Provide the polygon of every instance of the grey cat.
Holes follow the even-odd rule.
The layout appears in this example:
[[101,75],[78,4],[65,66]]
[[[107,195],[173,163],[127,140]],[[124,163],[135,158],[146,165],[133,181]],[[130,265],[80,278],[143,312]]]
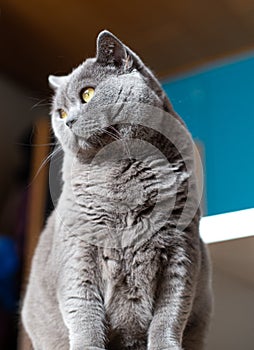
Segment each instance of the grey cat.
[[61,196],[42,233],[33,260],[31,273],[22,311],[22,320],[35,350],[106,350],[199,350],[204,349],[211,313],[211,287],[209,261],[205,247],[199,236],[199,198],[196,184],[193,142],[184,124],[174,111],[159,83],[139,57],[108,31],[102,31],[97,38],[97,53],[95,58],[87,60],[66,77],[49,76],[49,81],[55,92],[52,111],[52,123],[54,132],[64,151],[64,158],[62,171],[63,185]]

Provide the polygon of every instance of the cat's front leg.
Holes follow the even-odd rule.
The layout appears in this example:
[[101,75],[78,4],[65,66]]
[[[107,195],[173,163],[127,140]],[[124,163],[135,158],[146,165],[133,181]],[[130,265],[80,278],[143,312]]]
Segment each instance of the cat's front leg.
[[[182,350],[182,343],[183,333],[192,308],[193,301],[196,282],[197,269],[199,268],[199,253],[194,251],[190,252],[190,248],[186,248],[176,244],[171,251],[168,263],[163,272],[162,278],[158,286],[158,293],[155,302],[154,314],[149,328],[148,341],[148,350]],[[193,258],[190,260],[190,256]]]
[[70,350],[104,350],[105,335],[104,316],[104,310],[101,301],[96,294],[92,295],[92,290],[88,290],[84,293],[74,292],[65,297],[60,298],[60,307],[64,321],[69,331],[69,336]]
[[67,295],[62,295],[59,299],[60,310],[61,310],[64,321],[69,331],[69,336],[70,350],[100,350],[105,349],[104,344],[105,340],[104,311],[101,299],[94,288],[90,286],[90,289],[82,287],[82,291],[75,290]]
[[90,253],[86,251],[84,254],[74,256],[73,260],[68,262],[68,268],[65,267],[59,288],[58,293],[59,306],[64,322],[68,329],[69,333],[69,338],[70,350],[105,350],[105,313],[103,299],[98,286],[96,267],[96,265]]

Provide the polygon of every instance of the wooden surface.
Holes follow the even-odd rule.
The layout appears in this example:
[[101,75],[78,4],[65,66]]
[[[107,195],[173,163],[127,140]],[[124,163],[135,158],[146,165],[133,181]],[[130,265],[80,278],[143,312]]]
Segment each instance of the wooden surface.
[[99,1],[78,1],[42,0],[35,1],[1,0],[1,47],[0,64],[3,71],[8,75],[43,93],[47,90],[47,76],[52,73],[63,74],[68,72],[87,57],[94,55],[96,34],[103,29],[111,30],[127,44],[140,54],[145,61],[161,78],[214,59],[254,48],[254,1],[248,0],[210,0],[176,1],[160,0],[154,1],[146,0],[122,2],[117,0]]
[[[48,143],[50,138],[49,131],[49,124],[48,119],[42,118],[35,124],[35,133],[33,141],[34,146],[32,156],[31,165],[30,188],[28,209],[27,216],[27,225],[24,258],[23,290],[24,291],[28,280],[32,258],[43,224],[45,216],[45,209],[48,181],[48,164],[42,165],[49,153],[49,146],[40,146]],[[22,326],[21,325],[18,350],[28,350],[32,349],[31,343]]]

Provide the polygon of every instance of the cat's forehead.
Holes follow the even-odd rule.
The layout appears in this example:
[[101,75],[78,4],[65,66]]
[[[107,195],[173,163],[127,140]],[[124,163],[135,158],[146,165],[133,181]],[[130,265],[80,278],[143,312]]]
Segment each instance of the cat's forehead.
[[96,61],[95,59],[91,58],[89,59],[88,59],[83,63],[75,69],[73,71],[70,75],[69,83],[77,83],[81,81],[85,81],[86,79],[93,80],[96,82],[100,81],[106,77],[113,75],[117,73],[115,67],[111,66],[103,66]]
[[103,66],[97,63],[95,59],[92,58],[88,59],[72,71],[68,76],[68,78],[64,84],[62,85],[58,95],[60,98],[62,94],[71,96],[71,95],[76,93],[77,89],[81,89],[88,86],[96,87],[100,82],[113,75],[113,76],[118,74],[115,68],[110,66]]

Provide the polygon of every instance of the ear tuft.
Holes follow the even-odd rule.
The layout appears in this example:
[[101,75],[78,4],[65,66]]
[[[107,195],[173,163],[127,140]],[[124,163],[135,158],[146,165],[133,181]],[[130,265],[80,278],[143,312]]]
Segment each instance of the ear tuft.
[[50,87],[55,90],[58,88],[66,81],[67,77],[68,76],[59,76],[49,75],[48,80]]
[[97,54],[96,56],[97,62],[107,64],[114,64],[118,66],[120,66],[125,63],[125,62],[127,58],[127,54],[125,46],[118,38],[108,31],[104,30],[98,35],[97,40]]

